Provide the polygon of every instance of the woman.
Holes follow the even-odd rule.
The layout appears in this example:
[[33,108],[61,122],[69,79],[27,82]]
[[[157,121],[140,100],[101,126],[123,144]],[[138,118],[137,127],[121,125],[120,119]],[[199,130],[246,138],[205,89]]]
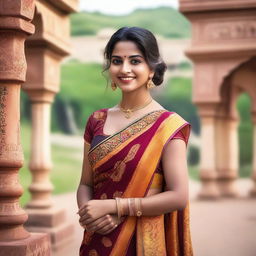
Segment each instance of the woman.
[[176,113],[167,111],[150,96],[150,88],[162,83],[166,66],[160,57],[157,43],[153,34],[148,30],[136,27],[123,27],[113,34],[105,49],[106,68],[110,76],[112,90],[119,88],[123,94],[119,104],[111,108],[98,110],[89,117],[85,131],[84,157],[81,181],[77,193],[77,197],[81,226],[85,229],[83,241],[80,250],[80,255],[100,256],[133,256],[137,255],[174,256],[192,256],[192,250],[188,219],[188,176],[186,160],[186,145],[188,141],[190,125]]

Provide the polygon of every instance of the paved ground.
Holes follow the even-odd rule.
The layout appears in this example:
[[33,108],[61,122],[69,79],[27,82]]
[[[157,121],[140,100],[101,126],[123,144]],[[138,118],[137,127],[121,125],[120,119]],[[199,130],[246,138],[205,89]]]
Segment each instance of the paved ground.
[[[194,256],[256,256],[256,199],[247,198],[247,193],[251,185],[251,181],[246,179],[240,179],[238,185],[241,196],[239,199],[224,199],[216,201],[199,201],[195,198],[197,193],[200,188],[199,183],[192,181],[190,182],[191,220],[191,226],[194,251]],[[82,231],[78,223],[78,218],[76,214],[76,205],[75,192],[55,197],[56,203],[66,208],[69,220],[73,222],[75,226],[75,233],[73,242],[67,245],[63,250],[53,254],[53,256],[77,256],[79,247],[82,237]]]

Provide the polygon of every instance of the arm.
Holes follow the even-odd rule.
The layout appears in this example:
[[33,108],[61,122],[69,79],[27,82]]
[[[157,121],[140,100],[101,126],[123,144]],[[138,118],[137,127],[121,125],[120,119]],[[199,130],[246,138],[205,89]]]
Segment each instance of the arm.
[[[153,216],[162,214],[170,212],[176,210],[182,209],[186,206],[188,198],[188,175],[186,155],[186,145],[184,141],[179,139],[175,139],[170,141],[166,146],[163,151],[162,159],[165,179],[166,181],[166,191],[158,194],[146,197],[141,199],[142,207],[142,211],[144,216]],[[88,213],[86,221],[90,221],[97,216],[97,212],[101,209],[105,214],[117,214],[116,202],[112,198],[107,200],[102,200],[100,204],[98,200],[92,200],[90,205],[87,209]],[[127,206],[126,208],[125,214],[128,215]]]
[[[90,148],[89,144],[85,142],[84,145],[84,151],[83,162],[82,173],[80,182],[79,186],[77,190],[77,200],[78,208],[81,209],[88,204],[88,203],[92,198],[93,190],[92,192],[93,182],[93,178],[91,166],[90,166],[88,158],[88,153]],[[83,221],[84,219],[84,213],[80,213],[80,209],[79,211],[80,219],[79,221],[82,226],[87,228],[88,231],[93,231],[99,233],[103,235],[109,233],[117,226],[118,220],[116,216],[106,215],[103,216],[88,224]]]
[[179,139],[175,139],[170,141],[166,146],[163,152],[162,158],[164,174],[166,183],[166,191],[152,196],[146,197],[142,199],[142,209],[143,215],[151,216],[158,215],[185,208],[188,200],[188,172],[186,154],[186,145],[184,141]]
[[77,190],[77,202],[79,210],[82,206],[83,206],[90,200],[92,199],[92,187],[93,183],[92,176],[92,172],[88,159],[88,153],[90,146],[90,145],[85,142],[84,145],[84,153],[83,160],[82,173],[79,186]]

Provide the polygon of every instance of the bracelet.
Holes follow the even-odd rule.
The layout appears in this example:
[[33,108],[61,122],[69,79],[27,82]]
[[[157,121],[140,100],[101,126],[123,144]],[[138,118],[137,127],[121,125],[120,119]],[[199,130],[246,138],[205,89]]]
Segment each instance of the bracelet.
[[141,202],[141,198],[135,198],[135,208],[136,216],[139,217],[142,215],[142,209]]
[[140,217],[142,214],[142,207],[141,198],[120,198],[116,197],[115,200],[116,200],[116,204],[118,220],[120,221],[121,217],[124,215],[135,216]]
[[121,211],[120,198],[116,197],[115,200],[116,200],[116,204],[117,212],[118,220],[120,220],[122,215],[121,216]]

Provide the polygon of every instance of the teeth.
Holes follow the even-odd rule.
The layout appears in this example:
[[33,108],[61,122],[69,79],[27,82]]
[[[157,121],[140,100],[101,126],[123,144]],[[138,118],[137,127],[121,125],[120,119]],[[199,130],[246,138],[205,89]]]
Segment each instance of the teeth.
[[134,78],[128,77],[130,78],[119,78],[122,80],[128,80],[126,81],[131,80]]

